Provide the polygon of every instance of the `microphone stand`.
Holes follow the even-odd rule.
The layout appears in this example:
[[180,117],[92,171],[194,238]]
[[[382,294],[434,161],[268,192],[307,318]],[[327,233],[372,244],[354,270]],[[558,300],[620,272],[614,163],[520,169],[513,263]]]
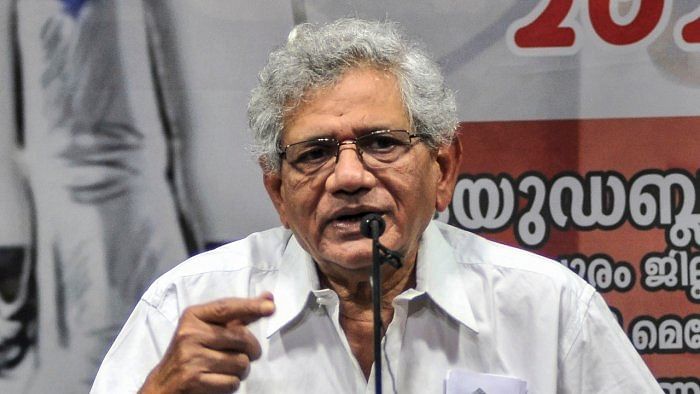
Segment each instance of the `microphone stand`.
[[382,324],[381,315],[381,263],[382,263],[379,246],[380,245],[378,231],[376,231],[376,222],[371,222],[372,232],[372,252],[373,256],[372,275],[370,279],[372,286],[373,318],[373,324],[374,332],[373,336],[375,373],[375,394],[382,394],[382,370],[381,347],[381,328]]
[[400,254],[383,246],[379,241],[379,237],[384,231],[385,227],[385,223],[381,216],[374,214],[368,214],[362,220],[362,224],[361,229],[364,236],[372,238],[372,254],[373,258],[372,273],[370,280],[372,287],[374,342],[375,387],[375,394],[382,394],[382,368],[381,345],[382,329],[381,310],[381,265],[386,262],[398,269],[402,266]]

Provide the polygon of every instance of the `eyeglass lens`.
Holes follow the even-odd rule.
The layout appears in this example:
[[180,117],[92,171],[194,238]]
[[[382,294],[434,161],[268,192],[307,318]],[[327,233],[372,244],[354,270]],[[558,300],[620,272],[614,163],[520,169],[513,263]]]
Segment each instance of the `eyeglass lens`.
[[355,144],[361,158],[368,167],[375,168],[380,167],[384,164],[392,163],[409,150],[411,142],[412,135],[403,130],[381,130],[356,138],[358,139],[339,142],[332,138],[322,138],[288,145],[284,151],[287,161],[296,169],[303,173],[313,173],[330,162],[336,162],[341,145]]

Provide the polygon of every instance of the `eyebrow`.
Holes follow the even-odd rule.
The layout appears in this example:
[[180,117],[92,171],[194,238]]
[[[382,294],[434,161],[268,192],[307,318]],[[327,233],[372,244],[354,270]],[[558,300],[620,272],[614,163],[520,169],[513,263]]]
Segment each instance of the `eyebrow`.
[[363,127],[355,129],[353,129],[354,132],[360,134],[357,136],[362,136],[376,131],[385,130],[393,130],[397,128],[391,128],[393,127],[384,126],[373,126],[369,127]]
[[[353,138],[358,138],[377,131],[384,130],[399,130],[399,129],[386,126],[364,126],[352,129],[354,135],[356,136]],[[332,131],[325,134],[320,133],[316,136],[311,136],[307,138],[291,143],[281,144],[281,148],[289,145],[293,145],[298,143],[318,140],[325,139],[331,139],[336,141],[340,141],[339,139],[333,136]]]
[[[360,138],[378,131],[399,130],[386,127],[363,127],[361,128],[353,129],[354,138],[355,139]],[[327,136],[323,136],[313,137],[304,141],[309,141],[323,139],[330,139],[340,141],[339,139],[335,137],[330,135],[325,135]]]

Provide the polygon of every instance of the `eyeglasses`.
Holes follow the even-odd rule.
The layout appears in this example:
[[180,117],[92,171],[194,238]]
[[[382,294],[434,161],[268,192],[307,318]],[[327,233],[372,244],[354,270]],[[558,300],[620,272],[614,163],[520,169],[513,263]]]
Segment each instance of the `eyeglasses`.
[[337,163],[341,146],[353,144],[357,147],[357,152],[360,158],[368,168],[381,168],[393,162],[410,150],[413,138],[422,138],[428,135],[421,133],[412,134],[405,130],[378,130],[354,139],[350,139],[340,142],[334,138],[321,138],[294,143],[281,147],[279,153],[281,158],[285,159],[293,168],[304,174],[312,174],[319,170],[335,158],[334,163]]

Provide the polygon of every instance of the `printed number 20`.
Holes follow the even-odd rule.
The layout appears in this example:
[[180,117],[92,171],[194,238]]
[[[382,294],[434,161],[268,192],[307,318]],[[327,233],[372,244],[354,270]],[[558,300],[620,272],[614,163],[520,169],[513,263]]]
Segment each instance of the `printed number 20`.
[[[571,53],[577,50],[577,34],[581,31],[575,19],[579,11],[578,4],[582,3],[583,11],[587,14],[584,21],[588,23],[592,32],[606,44],[618,47],[643,44],[657,37],[667,24],[672,0],[542,0],[531,14],[515,22],[509,30],[509,41],[516,51],[535,51]],[[700,44],[700,8],[680,19],[675,40],[680,40],[679,45],[686,48],[688,44]],[[619,9],[622,4],[627,2],[625,15],[621,15]]]

